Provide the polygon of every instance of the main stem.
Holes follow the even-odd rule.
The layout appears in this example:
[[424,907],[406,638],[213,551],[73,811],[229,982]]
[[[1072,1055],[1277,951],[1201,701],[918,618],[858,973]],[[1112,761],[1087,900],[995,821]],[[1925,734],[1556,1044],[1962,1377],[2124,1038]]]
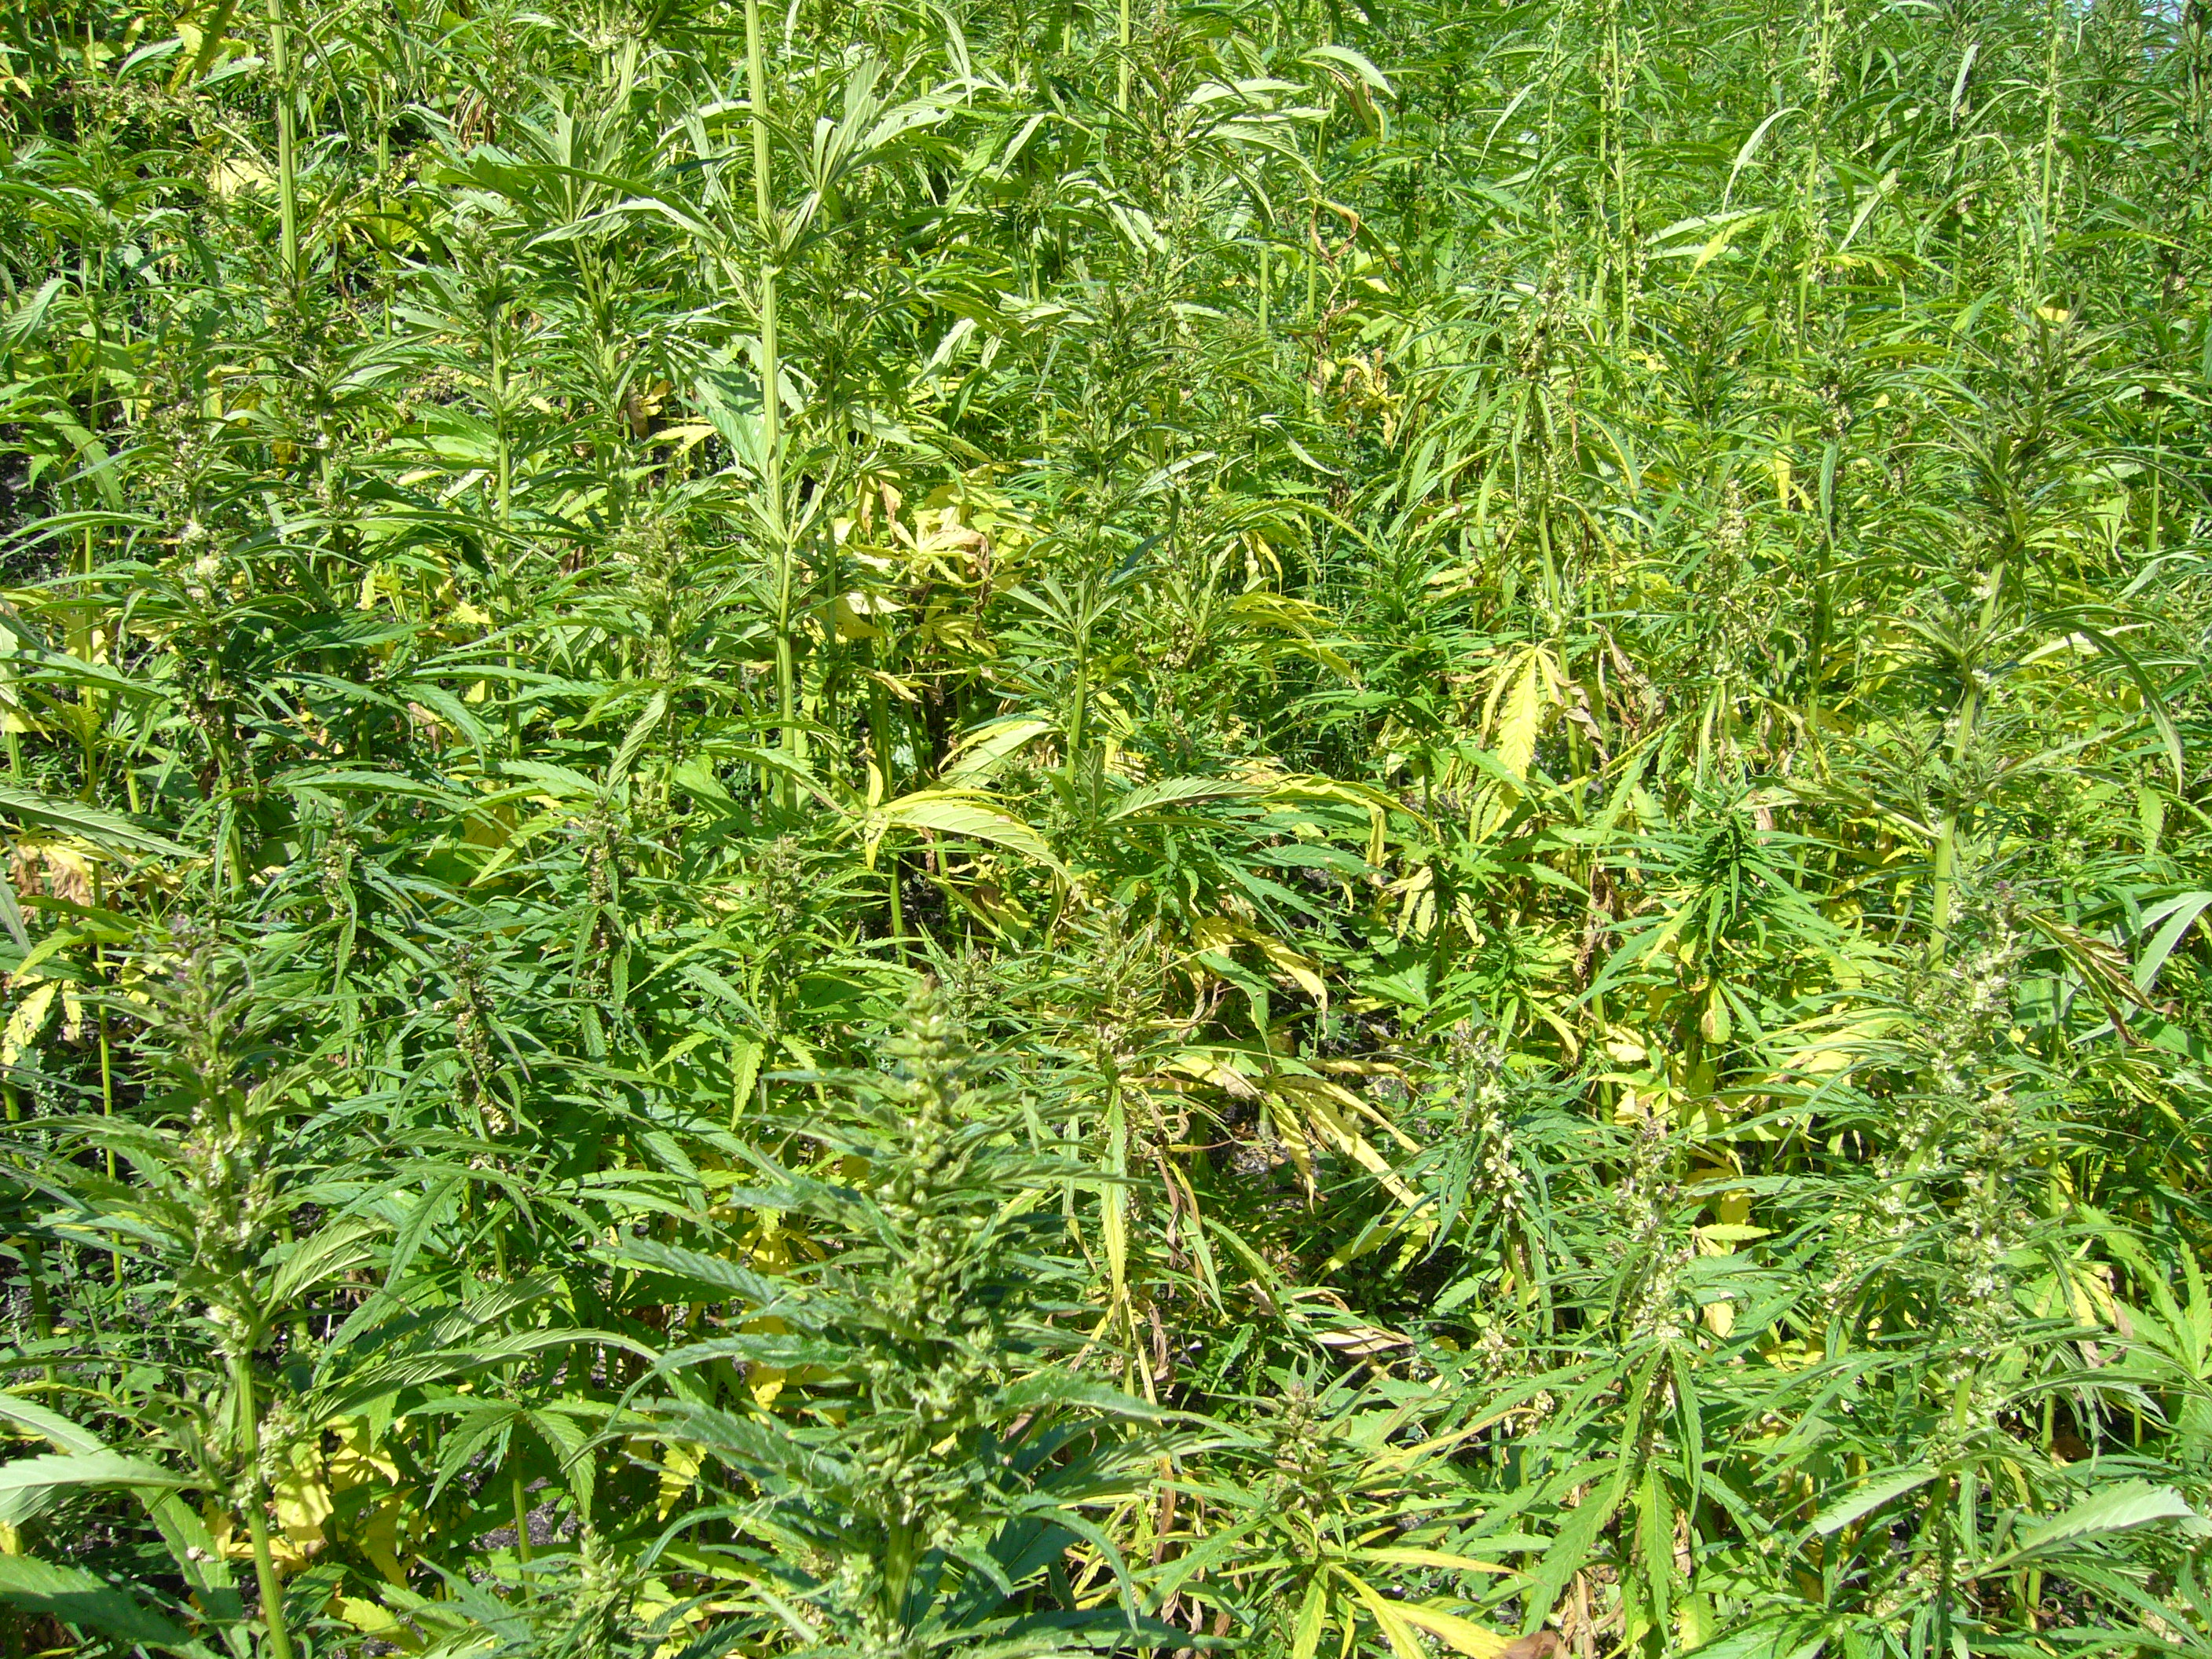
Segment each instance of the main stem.
[[[793,623],[796,582],[793,545],[784,509],[780,356],[777,313],[778,234],[772,198],[770,142],[758,0],[745,0],[744,17],[757,227],[763,247],[758,280],[764,461],[763,486],[775,561],[775,632],[778,713],[785,750],[795,762],[805,760],[805,738],[798,725]],[[788,780],[780,792],[788,799],[793,792]]]
[[510,1472],[510,1492],[517,1535],[517,1559],[523,1563],[529,1563],[532,1558],[532,1549],[529,1532],[530,1509],[526,1482],[520,1459],[519,1450],[511,1447],[510,1455],[514,1459]]
[[[1960,702],[1951,754],[1953,798],[1941,820],[1931,868],[1932,902],[1930,955],[1939,960],[1946,951],[1954,905],[1959,835],[1961,810],[1956,797],[1957,777],[1977,731],[1981,702],[1974,664],[1966,665],[1966,684]],[[2007,563],[2001,560],[1991,577],[1984,599],[1978,639],[1986,640],[1994,626]]]
[[294,1659],[294,1650],[283,1615],[281,1584],[275,1569],[262,1498],[259,1428],[251,1370],[252,1355],[241,1352],[232,1356],[232,1373],[240,1440],[248,1464],[244,1503],[263,1618],[268,1630],[271,1659]]
[[[106,988],[104,947],[95,942],[94,949],[94,981],[100,991],[97,1016],[102,1118],[112,1121],[115,1103],[111,1034],[106,996]],[[119,1250],[111,1252],[112,1278],[120,1308],[125,1279],[124,1261]],[[106,1152],[106,1173],[111,1183],[117,1179],[116,1156],[112,1147]],[[98,881],[94,883],[94,903],[98,907],[101,899]]]
[[1118,70],[1116,109],[1125,113],[1128,106],[1131,76],[1128,54],[1132,40],[1131,0],[1119,0],[1118,39],[1120,51]]
[[[507,427],[507,405],[506,371],[501,337],[503,307],[492,314],[489,336],[489,363],[495,444],[495,507],[498,523],[504,531],[512,526],[512,454]],[[508,550],[501,548],[502,558]]]
[[296,284],[299,275],[299,258],[294,115],[287,31],[282,0],[267,0],[270,34],[270,68],[276,82],[282,275],[288,286]]

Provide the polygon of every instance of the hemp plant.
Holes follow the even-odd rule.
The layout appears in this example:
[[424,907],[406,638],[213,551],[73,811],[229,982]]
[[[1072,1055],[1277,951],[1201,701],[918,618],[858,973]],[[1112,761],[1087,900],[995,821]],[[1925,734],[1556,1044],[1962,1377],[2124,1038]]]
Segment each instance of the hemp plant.
[[[943,1652],[1031,1656],[1173,1634],[1109,1604],[1084,1612],[1036,1592],[1049,1579],[1064,1585],[1071,1551],[1127,1584],[1127,1568],[1098,1514],[1133,1497],[1133,1478],[1163,1447],[1130,1430],[1158,1413],[1100,1381],[1066,1354],[1081,1280],[1054,1200],[1064,1182],[1088,1173],[1058,1149],[1054,1115],[991,1080],[988,1063],[967,1050],[945,997],[933,988],[917,994],[886,1050],[890,1072],[821,1074],[823,1109],[805,1121],[755,1126],[776,1148],[746,1152],[757,1182],[728,1196],[800,1242],[778,1270],[640,1240],[620,1247],[616,1257],[720,1292],[730,1333],[671,1350],[655,1369],[672,1393],[640,1407],[661,1434],[702,1449],[722,1468],[725,1504],[695,1518],[734,1522],[730,1542],[696,1547],[738,1582],[759,1611],[727,1634],[780,1624],[805,1653],[885,1659]],[[744,1386],[715,1388],[734,1364]]]

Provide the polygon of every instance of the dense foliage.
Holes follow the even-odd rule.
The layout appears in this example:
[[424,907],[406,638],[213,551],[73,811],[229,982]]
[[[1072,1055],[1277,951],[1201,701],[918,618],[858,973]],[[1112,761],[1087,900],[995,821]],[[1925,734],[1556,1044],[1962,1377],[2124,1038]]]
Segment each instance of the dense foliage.
[[0,829],[5,829],[0,1583],[9,1652],[631,1656],[1152,1653],[1795,1656],[2212,1652],[2212,1292],[2204,1276],[2212,1140],[2212,12],[2203,0],[1431,0],[947,3],[732,0],[53,0],[0,15]]

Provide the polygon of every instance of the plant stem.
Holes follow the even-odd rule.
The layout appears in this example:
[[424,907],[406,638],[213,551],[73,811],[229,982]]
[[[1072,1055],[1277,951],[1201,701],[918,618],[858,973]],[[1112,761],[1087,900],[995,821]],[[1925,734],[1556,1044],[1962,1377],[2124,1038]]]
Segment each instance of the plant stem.
[[247,1470],[244,1505],[264,1621],[268,1632],[271,1659],[294,1659],[294,1650],[283,1613],[281,1585],[271,1553],[263,1501],[263,1485],[260,1469],[260,1436],[249,1354],[242,1352],[233,1354],[232,1365],[236,1430]]
[[501,349],[504,307],[493,312],[489,333],[490,385],[495,424],[495,507],[497,520],[502,530],[512,527],[512,461],[508,426],[505,356]]
[[[775,612],[778,713],[784,750],[796,762],[805,758],[805,738],[798,725],[793,616],[796,582],[793,547],[784,508],[780,359],[777,305],[779,239],[773,198],[765,69],[757,0],[745,0],[744,18],[757,229],[763,244],[758,289],[763,409],[763,496],[775,566]],[[787,777],[775,793],[787,802],[795,798],[795,785]]]
[[270,36],[270,70],[276,83],[281,249],[280,270],[287,287],[295,287],[299,278],[296,173],[292,90],[287,31],[283,0],[267,0]]
[[509,1474],[510,1493],[517,1535],[516,1549],[519,1560],[526,1564],[532,1560],[532,1545],[529,1534],[529,1506],[527,1491],[520,1461],[511,1445]]
[[1131,0],[1119,0],[1118,37],[1120,53],[1117,71],[1116,109],[1125,113],[1128,107],[1131,77],[1128,53],[1133,37],[1131,8]]
[[[1957,778],[1976,734],[1981,706],[1980,686],[1974,663],[1966,665],[1966,687],[1960,703],[1951,752],[1952,797],[1940,822],[1931,871],[1930,956],[1939,960],[1946,951],[1955,899],[1955,876],[1962,806],[1956,798]],[[1985,641],[1994,626],[2008,562],[2001,560],[1991,575],[1985,594],[1978,641]]]

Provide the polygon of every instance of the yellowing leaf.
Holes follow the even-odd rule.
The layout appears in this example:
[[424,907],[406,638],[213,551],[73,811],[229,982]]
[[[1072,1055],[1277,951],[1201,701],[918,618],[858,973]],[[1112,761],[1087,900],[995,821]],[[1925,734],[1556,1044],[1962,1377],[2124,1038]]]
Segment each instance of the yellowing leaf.
[[1302,1603],[1293,1636],[1291,1659],[1313,1659],[1325,1622],[1328,1602],[1326,1576],[1317,1573],[1309,1584]]
[[44,981],[36,985],[11,1014],[3,1034],[0,1034],[0,1068],[15,1066],[42,1030],[60,985],[57,981]]
[[1489,746],[1509,773],[1517,778],[1525,778],[1533,762],[1536,743],[1553,707],[1559,703],[1565,677],[1552,653],[1541,645],[1528,647],[1495,671],[1482,720]]
[[331,1494],[325,1481],[320,1449],[311,1443],[295,1446],[272,1485],[271,1492],[277,1521],[287,1540],[303,1559],[320,1550],[327,1542],[323,1527],[335,1511]]
[[862,608],[866,596],[849,593],[838,596],[835,607],[835,628],[839,638],[851,640],[868,640],[878,637],[882,631],[864,615]]
[[1267,1087],[1279,1094],[1292,1097],[1322,1137],[1340,1152],[1373,1173],[1395,1198],[1409,1208],[1418,1208],[1426,1200],[1394,1170],[1391,1165],[1365,1139],[1345,1122],[1331,1094],[1336,1087],[1322,1079],[1285,1075],[1268,1079]]
[[1273,969],[1313,998],[1326,1010],[1328,1003],[1328,988],[1311,960],[1268,933],[1229,917],[1208,916],[1194,920],[1189,929],[1196,954],[1224,951],[1238,943],[1249,945],[1258,950]]
[[1476,1659],[1494,1659],[1511,1646],[1511,1639],[1430,1604],[1405,1602],[1395,1604],[1401,1617],[1407,1622],[1441,1638],[1459,1652]]
[[963,785],[976,785],[989,778],[1029,743],[1058,730],[1057,722],[1035,716],[996,720],[969,731],[957,742],[942,775],[948,782]]
[[714,435],[716,428],[709,423],[690,422],[672,426],[653,434],[647,441],[655,445],[674,443],[678,455],[686,454],[701,441]]
[[407,1568],[401,1557],[401,1526],[410,1512],[410,1493],[404,1492],[382,1499],[362,1519],[348,1528],[346,1537],[389,1582],[403,1586],[407,1583]]
[[665,1521],[691,1489],[705,1457],[700,1449],[681,1443],[672,1443],[667,1446],[662,1457],[658,1486],[657,1520]]
[[1350,1585],[1382,1632],[1397,1659],[1429,1659],[1412,1623],[1406,1616],[1406,1605],[1390,1601],[1360,1577],[1338,1569],[1339,1575]]
[[326,1474],[331,1492],[341,1493],[365,1485],[395,1485],[400,1477],[398,1467],[391,1458],[374,1450],[373,1427],[369,1419],[362,1415],[342,1419],[332,1426],[341,1443],[339,1449],[326,1460]]
[[424,1638],[410,1626],[388,1608],[365,1598],[342,1595],[333,1599],[331,1607],[346,1624],[380,1644],[401,1652],[412,1652],[421,1650]]
[[1753,222],[1763,216],[1764,210],[1751,210],[1728,222],[1703,246],[1692,268],[1692,274],[1701,270],[1724,250],[1737,234]]
[[1025,823],[974,796],[947,791],[923,791],[901,797],[869,815],[868,854],[871,868],[875,848],[890,828],[924,830],[1000,846],[1065,873],[1065,867],[1040,835]]

